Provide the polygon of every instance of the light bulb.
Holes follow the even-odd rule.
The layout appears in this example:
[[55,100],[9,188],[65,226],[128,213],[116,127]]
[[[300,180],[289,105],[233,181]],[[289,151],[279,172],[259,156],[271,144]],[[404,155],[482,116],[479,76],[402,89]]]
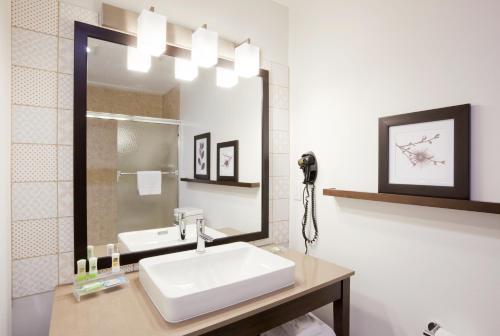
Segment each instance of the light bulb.
[[159,56],[164,53],[166,48],[167,28],[167,18],[164,16],[148,10],[143,10],[138,18],[137,37],[137,48],[142,51],[142,52],[152,56]]
[[238,78],[237,74],[233,71],[228,69],[217,67],[217,71],[216,82],[217,86],[225,88],[229,88],[233,87],[238,84],[239,79]]
[[192,35],[192,61],[197,65],[201,67],[208,68],[213,66],[217,64],[218,60],[218,33],[209,30],[205,28],[198,28]]
[[198,67],[190,61],[185,59],[175,58],[175,78],[179,80],[191,81],[195,79],[198,75]]
[[141,72],[146,73],[150,70],[151,66],[151,56],[142,52],[136,48],[132,47],[127,47],[127,69],[131,71]]
[[246,42],[238,46],[235,50],[235,70],[238,75],[242,77],[253,77],[259,75],[260,61],[260,50],[258,47]]

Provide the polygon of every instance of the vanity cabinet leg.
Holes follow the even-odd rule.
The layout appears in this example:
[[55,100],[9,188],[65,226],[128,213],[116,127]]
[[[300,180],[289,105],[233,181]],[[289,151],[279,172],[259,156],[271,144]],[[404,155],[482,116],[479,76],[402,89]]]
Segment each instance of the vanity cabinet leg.
[[334,310],[334,330],[337,336],[349,336],[350,328],[350,277],[341,281],[341,299],[333,302]]

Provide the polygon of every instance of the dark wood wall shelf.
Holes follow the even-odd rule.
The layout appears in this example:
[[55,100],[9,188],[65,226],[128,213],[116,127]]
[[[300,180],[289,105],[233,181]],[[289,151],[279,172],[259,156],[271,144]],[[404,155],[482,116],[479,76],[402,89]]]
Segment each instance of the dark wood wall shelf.
[[361,192],[336,189],[332,188],[330,189],[323,189],[323,195],[354,199],[384,202],[422,206],[453,209],[459,210],[488,213],[500,214],[500,203],[495,203],[475,201],[454,199],[431,197],[404,195],[379,193]]
[[246,188],[255,188],[260,187],[260,183],[258,182],[245,182],[223,181],[205,180],[199,179],[183,178],[179,179],[184,182],[198,183],[205,184],[217,185],[230,186]]

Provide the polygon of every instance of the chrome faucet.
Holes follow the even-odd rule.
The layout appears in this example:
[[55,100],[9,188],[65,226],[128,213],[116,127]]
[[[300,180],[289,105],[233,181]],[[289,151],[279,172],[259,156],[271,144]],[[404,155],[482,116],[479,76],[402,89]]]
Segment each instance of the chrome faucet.
[[197,237],[197,245],[196,252],[199,253],[204,253],[205,251],[205,242],[213,242],[214,239],[205,233],[205,223],[204,219],[197,219],[196,221]]
[[185,240],[186,236],[186,224],[185,219],[186,217],[184,213],[182,212],[178,212],[180,213],[175,214],[174,218],[175,220],[174,224],[178,227],[181,240]]

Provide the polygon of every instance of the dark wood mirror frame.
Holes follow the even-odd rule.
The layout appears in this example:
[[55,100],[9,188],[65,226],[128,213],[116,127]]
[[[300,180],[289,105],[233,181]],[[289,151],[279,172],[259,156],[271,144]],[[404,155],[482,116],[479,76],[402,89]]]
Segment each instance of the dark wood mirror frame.
[[[136,36],[112,30],[75,21],[74,60],[74,194],[74,231],[75,271],[77,259],[87,259],[87,155],[86,150],[87,120],[87,54],[86,50],[89,38],[93,38],[127,46],[136,46]],[[239,241],[254,241],[269,238],[269,71],[261,69],[259,75],[262,79],[263,87],[262,116],[262,152],[261,230],[262,231],[217,239],[212,243],[206,244],[210,246],[219,245]],[[196,242],[183,245],[124,254],[120,257],[122,265],[133,264],[144,258],[187,250],[195,249]],[[184,49],[169,45],[165,54],[169,56],[190,58],[190,50]],[[111,257],[98,257],[98,269],[111,268]],[[233,68],[234,63],[225,59],[219,59],[218,67]]]

